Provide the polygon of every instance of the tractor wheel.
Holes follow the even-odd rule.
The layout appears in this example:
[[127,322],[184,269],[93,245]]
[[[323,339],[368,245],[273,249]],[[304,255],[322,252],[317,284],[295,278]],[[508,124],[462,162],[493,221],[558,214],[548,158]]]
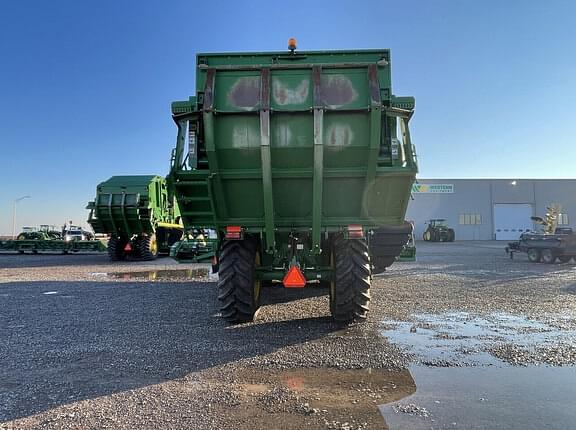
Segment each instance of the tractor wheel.
[[222,242],[218,263],[218,273],[219,277],[218,286],[218,297],[222,317],[232,323],[252,322],[259,307],[261,282],[255,277],[255,268],[260,265],[260,253],[258,252],[256,240],[251,238],[246,238],[242,240],[234,240]]
[[27,240],[27,235],[22,233],[23,234],[19,234],[17,237],[17,240]]
[[439,231],[435,230],[432,230],[431,233],[431,241],[434,242],[439,242],[440,240],[440,236]]
[[551,264],[555,263],[556,259],[556,257],[552,251],[551,249],[543,249],[541,252],[541,258],[542,262],[547,264]]
[[528,260],[533,263],[540,262],[540,252],[539,250],[534,248],[530,248],[529,250],[528,248],[527,254]]
[[455,232],[452,228],[448,229],[447,237],[447,241],[450,242],[454,242],[455,238]]
[[570,262],[572,256],[568,255],[562,255],[558,257],[559,261],[564,264]]
[[125,239],[115,237],[111,237],[108,242],[107,249],[108,254],[110,261],[118,261],[125,260],[127,255],[124,249],[128,241]]
[[426,230],[423,235],[423,240],[426,241],[430,241],[431,239],[431,235],[430,230]]
[[158,244],[157,239],[155,234],[150,234],[152,235],[141,236],[136,239],[134,245],[136,249],[136,253],[141,260],[148,261],[156,259],[158,255]]
[[370,260],[366,241],[362,239],[347,240],[341,235],[337,235],[334,240],[331,259],[335,277],[330,286],[330,307],[333,318],[340,322],[350,322],[366,319],[369,308],[371,279]]

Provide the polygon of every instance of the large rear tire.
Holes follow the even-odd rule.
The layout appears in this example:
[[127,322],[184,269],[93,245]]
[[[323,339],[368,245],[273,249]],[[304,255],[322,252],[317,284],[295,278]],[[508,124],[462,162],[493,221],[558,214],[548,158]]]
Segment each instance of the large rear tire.
[[111,261],[120,261],[125,260],[127,255],[124,249],[127,243],[127,240],[120,238],[115,237],[111,237],[108,242],[107,249],[108,256]]
[[219,277],[218,288],[218,297],[222,317],[232,323],[240,323],[253,321],[259,308],[261,282],[255,277],[255,269],[260,263],[260,255],[257,248],[256,240],[249,238],[242,240],[224,241],[220,251],[218,273]]
[[430,241],[431,239],[431,234],[430,230],[426,230],[423,235],[423,240],[426,241]]
[[455,232],[452,228],[448,229],[447,237],[447,241],[450,242],[454,242],[455,238]]
[[152,235],[141,236],[136,239],[135,242],[136,251],[139,258],[144,261],[150,261],[156,259],[158,255],[158,244],[157,239],[155,234],[150,234]]
[[333,318],[339,322],[348,322],[365,320],[369,311],[371,279],[370,260],[366,241],[362,239],[347,240],[341,235],[337,235],[334,239],[332,253],[332,265],[334,272],[334,279],[330,287],[330,307]]

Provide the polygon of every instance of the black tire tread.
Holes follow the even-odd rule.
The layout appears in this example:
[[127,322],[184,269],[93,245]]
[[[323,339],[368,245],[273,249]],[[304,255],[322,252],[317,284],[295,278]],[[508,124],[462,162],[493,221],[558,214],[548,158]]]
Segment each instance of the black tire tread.
[[134,245],[136,248],[136,253],[139,258],[144,261],[149,261],[157,259],[157,254],[152,253],[151,246],[152,236],[147,235],[145,236],[141,236],[136,239]]
[[124,250],[125,242],[115,237],[111,237],[108,242],[107,249],[108,256],[110,261],[121,261],[126,259],[126,255]]
[[243,240],[225,241],[222,245],[219,257],[219,266],[218,297],[222,317],[232,323],[252,322],[258,308],[258,304],[255,298],[254,283],[254,273],[256,250],[255,240],[245,239]]
[[334,257],[334,274],[335,278],[334,293],[331,299],[331,312],[334,319],[339,322],[348,322],[365,320],[369,311],[371,278],[370,258],[367,245],[365,240],[347,240],[341,235],[337,235],[334,239],[333,247]]

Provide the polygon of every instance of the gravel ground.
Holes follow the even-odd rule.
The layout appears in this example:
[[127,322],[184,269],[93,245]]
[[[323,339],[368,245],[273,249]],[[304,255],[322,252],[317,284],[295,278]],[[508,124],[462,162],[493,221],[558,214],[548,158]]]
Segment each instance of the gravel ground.
[[[265,304],[254,323],[229,326],[219,318],[214,280],[207,274],[207,266],[173,264],[169,258],[150,263],[110,264],[104,255],[0,255],[0,425],[0,429],[25,428],[211,428],[386,428],[376,413],[376,405],[400,399],[416,390],[406,367],[414,357],[401,345],[393,344],[382,334],[388,320],[417,322],[415,315],[463,312],[481,316],[503,311],[565,330],[576,330],[576,264],[553,265],[529,264],[522,254],[510,261],[496,242],[457,242],[442,244],[418,243],[418,263],[398,263],[373,281],[370,321],[344,328],[330,321],[326,291],[315,286],[298,292],[271,288],[264,293]],[[517,345],[493,343],[493,356],[513,364],[574,364],[576,357],[574,345],[531,351]],[[193,281],[184,279],[183,269],[192,269]],[[169,270],[181,271],[173,279],[165,278]]]

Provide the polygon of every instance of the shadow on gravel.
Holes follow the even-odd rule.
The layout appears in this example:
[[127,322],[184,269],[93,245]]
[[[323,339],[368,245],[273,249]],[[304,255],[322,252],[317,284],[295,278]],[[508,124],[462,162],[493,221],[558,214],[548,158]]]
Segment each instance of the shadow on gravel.
[[263,305],[267,305],[285,303],[299,299],[318,297],[328,295],[328,288],[324,286],[320,286],[319,284],[310,284],[305,287],[307,288],[299,289],[285,289],[279,284],[275,284],[271,287],[262,289],[262,301]]
[[[124,283],[66,282],[0,282],[0,421],[17,419],[72,402],[102,396],[182,377],[191,372],[269,353],[280,348],[317,339],[340,328],[328,318],[309,318],[281,321],[257,321],[251,324],[230,326],[218,317],[215,283],[160,283],[128,282]],[[284,300],[283,294],[271,293],[268,298],[275,303]],[[312,288],[307,294],[321,294],[319,290]]]

